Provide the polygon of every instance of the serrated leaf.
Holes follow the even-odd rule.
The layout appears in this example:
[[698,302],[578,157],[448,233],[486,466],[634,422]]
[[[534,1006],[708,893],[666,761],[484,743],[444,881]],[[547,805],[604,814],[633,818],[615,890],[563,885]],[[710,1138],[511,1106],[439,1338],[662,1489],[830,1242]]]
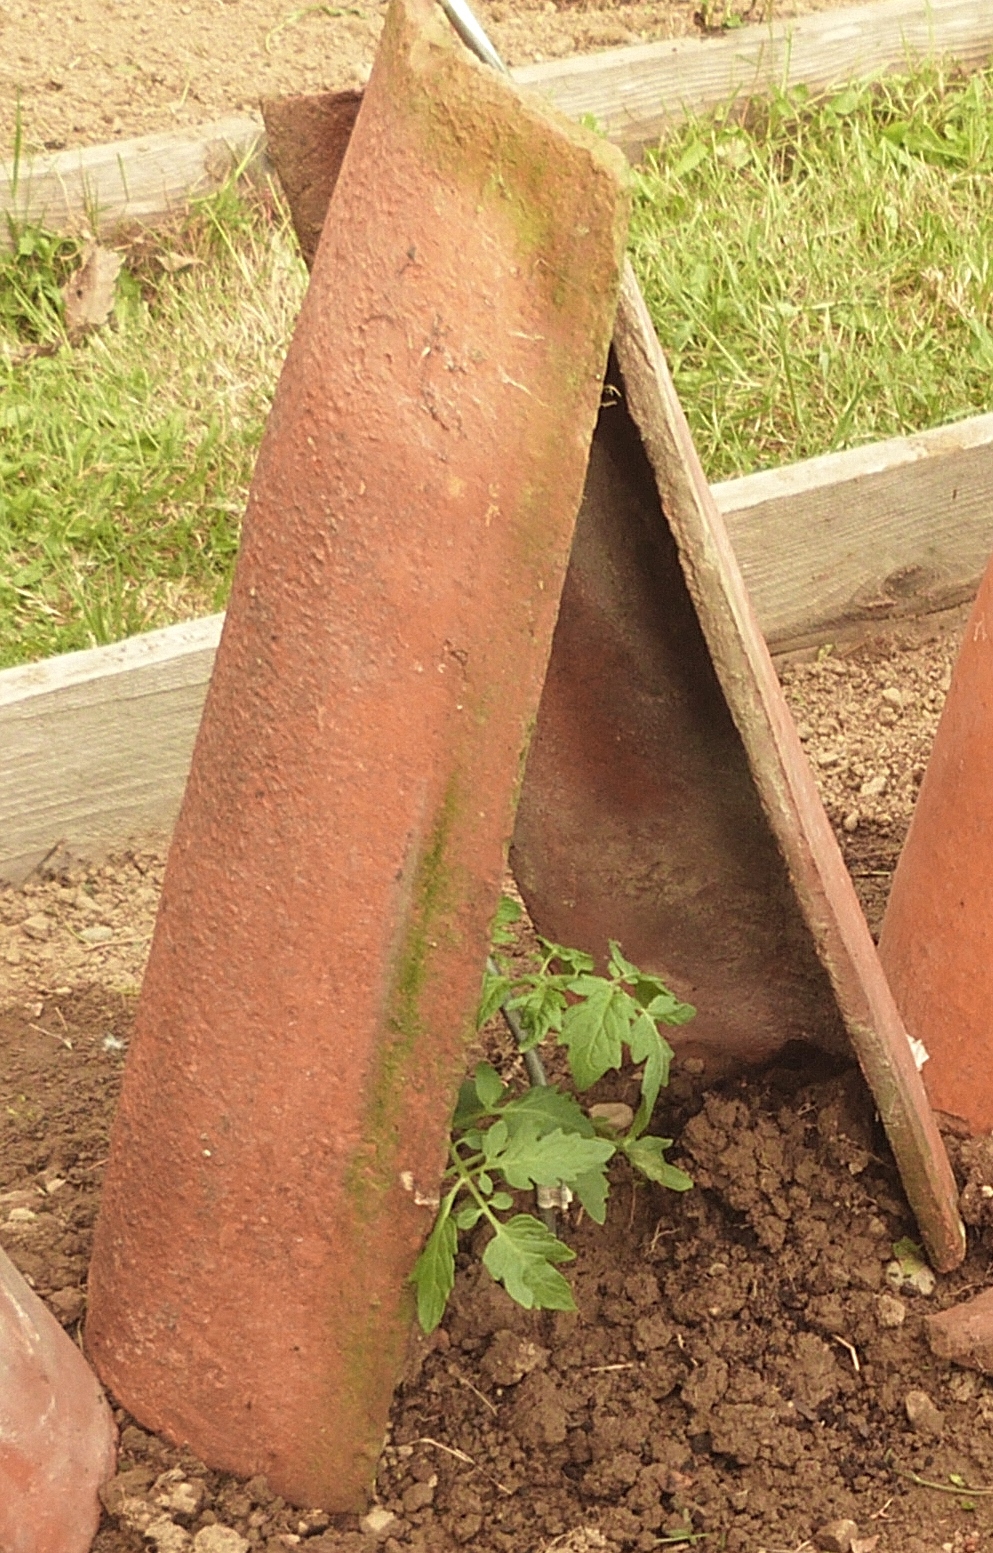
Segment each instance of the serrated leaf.
[[482,1216],[483,1210],[478,1205],[472,1204],[464,1207],[455,1215],[455,1222],[459,1231],[467,1231],[473,1228]]
[[455,1257],[457,1246],[457,1229],[448,1213],[439,1216],[411,1274],[411,1280],[416,1288],[418,1316],[423,1331],[431,1333],[440,1323],[454,1283]]
[[514,1200],[508,1192],[495,1192],[490,1201],[490,1208],[496,1211],[505,1211],[514,1205]]
[[595,960],[593,956],[583,951],[567,947],[543,938],[539,939],[547,959],[555,961],[567,968],[573,974],[592,971],[595,965]]
[[498,1160],[499,1168],[511,1187],[523,1190],[533,1185],[554,1185],[562,1181],[571,1185],[577,1177],[597,1168],[602,1168],[615,1152],[615,1145],[610,1141],[595,1137],[585,1137],[559,1129],[537,1137],[521,1127],[508,1141]]
[[567,1001],[559,981],[548,978],[539,980],[528,991],[520,993],[509,1001],[508,1007],[517,1014],[528,1036],[528,1041],[522,1049],[528,1049],[546,1037],[549,1033],[560,1029]]
[[684,1172],[666,1161],[664,1157],[665,1150],[671,1146],[673,1140],[651,1136],[637,1138],[620,1145],[632,1166],[649,1179],[676,1191],[685,1191],[693,1186],[692,1178]]
[[654,1020],[676,1027],[684,1025],[696,1016],[696,1007],[680,1000],[662,985],[662,989],[645,1006],[645,1010]]
[[518,1118],[537,1121],[539,1125],[537,1135],[559,1128],[567,1132],[574,1132],[584,1137],[595,1136],[595,1128],[589,1117],[572,1097],[562,1093],[553,1085],[534,1086],[506,1105],[502,1113],[512,1134]]
[[569,1284],[553,1264],[574,1260],[575,1253],[550,1233],[541,1222],[530,1215],[518,1215],[503,1223],[484,1250],[483,1261],[491,1275],[504,1286],[513,1299],[525,1308],[573,1310],[575,1305]]
[[559,1040],[568,1047],[571,1073],[578,1089],[587,1090],[609,1070],[619,1068],[622,1060],[622,1047],[628,1031],[628,1023],[623,1014],[623,1002],[628,1001],[626,993],[599,978],[581,977],[572,986],[584,1000],[569,1006],[564,1016]]
[[513,989],[513,982],[509,977],[501,973],[495,975],[488,970],[484,974],[480,1001],[476,1017],[476,1027],[480,1028],[497,1013],[510,996]]
[[609,943],[610,957],[610,968],[611,972],[627,981],[636,982],[642,978],[642,972],[623,956],[618,942],[610,939]]
[[661,1035],[652,1017],[632,1001],[633,1016],[628,1033],[628,1043],[633,1062],[644,1062],[641,1089],[641,1103],[634,1129],[638,1134],[648,1125],[661,1088],[668,1083],[669,1069],[673,1054],[671,1046]]
[[452,1123],[452,1131],[461,1132],[472,1122],[476,1120],[485,1113],[480,1105],[474,1082],[469,1078],[461,1084]]
[[518,902],[509,896],[503,895],[498,906],[491,929],[491,939],[494,944],[507,945],[514,943],[514,935],[509,929],[521,919],[522,911]]
[[499,1075],[491,1065],[485,1062],[479,1064],[475,1070],[474,1081],[475,1092],[485,1111],[492,1111],[504,1096],[505,1087]]
[[607,1198],[609,1194],[609,1181],[603,1169],[589,1172],[577,1177],[573,1184],[575,1194],[585,1210],[595,1222],[602,1225],[605,1221]]
[[492,1164],[496,1157],[502,1152],[506,1145],[508,1136],[508,1129],[506,1123],[500,1119],[482,1134],[482,1151],[488,1164]]

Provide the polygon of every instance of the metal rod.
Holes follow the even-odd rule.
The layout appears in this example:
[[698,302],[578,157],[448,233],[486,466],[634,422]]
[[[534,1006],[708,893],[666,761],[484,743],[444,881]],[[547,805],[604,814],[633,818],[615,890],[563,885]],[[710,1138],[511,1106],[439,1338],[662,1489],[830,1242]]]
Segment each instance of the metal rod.
[[453,26],[466,46],[484,62],[501,73],[509,74],[508,68],[505,64],[471,9],[465,0],[440,0],[441,5]]

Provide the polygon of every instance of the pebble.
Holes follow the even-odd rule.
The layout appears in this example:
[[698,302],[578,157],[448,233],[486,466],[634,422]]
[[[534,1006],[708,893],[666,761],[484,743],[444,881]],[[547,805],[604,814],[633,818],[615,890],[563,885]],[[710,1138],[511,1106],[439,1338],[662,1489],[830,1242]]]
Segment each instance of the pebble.
[[823,1526],[815,1534],[815,1545],[825,1553],[850,1553],[853,1541],[858,1536],[858,1524],[849,1519],[838,1519]]
[[894,687],[885,687],[881,693],[881,699],[890,706],[898,710],[903,709],[905,703],[903,695],[900,690]]
[[397,1518],[394,1513],[381,1506],[375,1506],[360,1522],[361,1529],[369,1535],[378,1538],[382,1538],[389,1534],[390,1529],[395,1525]]
[[157,1553],[186,1553],[192,1546],[190,1534],[169,1517],[163,1516],[152,1521],[145,1529],[143,1533],[145,1540],[154,1544]]
[[877,1319],[881,1327],[894,1329],[902,1326],[906,1318],[907,1311],[905,1303],[893,1295],[884,1293],[878,1296],[876,1302],[876,1309]]
[[50,936],[52,925],[51,918],[41,913],[37,913],[26,918],[21,924],[21,930],[24,935],[33,940],[40,941],[47,940]]
[[861,797],[879,797],[885,792],[888,781],[887,773],[880,773],[865,780],[860,786],[859,793]]
[[908,1421],[916,1433],[933,1438],[940,1438],[944,1431],[944,1416],[927,1393],[920,1390],[909,1391],[904,1400],[904,1408]]
[[[411,1514],[428,1507],[434,1502],[435,1486],[430,1480],[426,1482],[417,1482],[405,1491],[402,1497],[402,1502],[405,1513]],[[221,1549],[216,1553],[222,1553]]]
[[795,726],[798,736],[802,742],[808,742],[813,736],[813,729],[809,723],[805,722],[800,722]]
[[107,943],[113,939],[113,929],[103,924],[95,924],[81,930],[79,936],[83,942],[92,945]]
[[172,1469],[159,1477],[154,1486],[156,1504],[164,1510],[184,1518],[192,1519],[199,1514],[203,1507],[206,1494],[206,1484],[201,1480],[185,1480],[181,1469]]
[[858,810],[853,810],[844,816],[842,824],[845,832],[852,835],[858,828],[861,817]]
[[8,1215],[8,1222],[15,1223],[25,1223],[33,1221],[37,1218],[36,1212],[24,1206],[11,1209]]

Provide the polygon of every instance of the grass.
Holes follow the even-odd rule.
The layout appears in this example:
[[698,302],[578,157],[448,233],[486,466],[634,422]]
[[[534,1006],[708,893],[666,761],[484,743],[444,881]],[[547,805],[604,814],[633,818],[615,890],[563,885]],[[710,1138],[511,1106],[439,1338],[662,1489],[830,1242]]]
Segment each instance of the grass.
[[709,477],[718,480],[849,446],[922,429],[993,407],[993,71],[958,80],[933,68],[910,77],[851,87],[817,104],[797,90],[731,114],[685,123],[638,173],[631,254]]
[[[934,69],[845,90],[817,103],[794,91],[680,126],[639,171],[630,250],[709,476],[715,480],[930,426],[993,407],[993,71],[960,80]],[[224,606],[248,483],[275,382],[307,280],[284,216],[272,199],[240,193],[234,184],[196,206],[183,226],[128,249],[112,323],[73,349],[66,342],[59,289],[78,261],[82,244],[33,230],[19,232],[13,255],[0,255],[0,667],[106,642]]]
[[180,228],[129,249],[111,324],[72,350],[65,343],[59,288],[78,261],[82,243],[31,230],[17,233],[14,254],[0,254],[0,668],[108,641],[224,607],[247,489],[279,367],[307,281],[286,221],[270,200],[239,194],[233,186],[198,204]]

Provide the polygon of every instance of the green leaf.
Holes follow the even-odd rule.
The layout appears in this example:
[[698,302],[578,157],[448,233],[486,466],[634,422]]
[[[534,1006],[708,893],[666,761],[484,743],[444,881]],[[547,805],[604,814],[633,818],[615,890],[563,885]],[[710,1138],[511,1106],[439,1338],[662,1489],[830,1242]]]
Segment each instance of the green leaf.
[[595,1128],[589,1117],[572,1097],[562,1093],[553,1085],[533,1087],[507,1104],[502,1113],[512,1133],[519,1117],[538,1121],[539,1133],[559,1128],[567,1132],[574,1132],[584,1137],[595,1136]]
[[467,1231],[473,1228],[482,1216],[483,1212],[482,1208],[475,1204],[464,1206],[455,1216],[455,1222],[459,1231]]
[[488,1196],[492,1193],[494,1184],[490,1175],[485,1171],[480,1171],[476,1178],[476,1184],[478,1189],[484,1196]]
[[491,929],[491,941],[495,944],[506,946],[514,943],[514,935],[509,929],[521,919],[522,911],[518,902],[509,896],[503,895],[498,906]]
[[607,1198],[609,1194],[609,1182],[604,1170],[600,1169],[578,1176],[572,1184],[576,1196],[589,1216],[597,1223],[602,1225],[605,1221]]
[[563,1013],[568,1003],[561,985],[562,978],[547,978],[536,978],[529,991],[521,993],[510,1000],[508,1007],[517,1013],[530,1040],[521,1049],[528,1049],[543,1039],[551,1032],[561,1029]]
[[569,1284],[553,1264],[572,1261],[576,1254],[550,1233],[541,1222],[529,1215],[517,1215],[501,1225],[483,1252],[483,1263],[496,1281],[502,1282],[513,1299],[525,1308],[573,1310],[575,1305]]
[[440,1213],[411,1274],[411,1280],[416,1287],[418,1316],[423,1331],[431,1333],[440,1323],[454,1283],[455,1257],[457,1246],[456,1227],[446,1209]]
[[476,1027],[480,1028],[499,1011],[510,995],[513,989],[513,983],[509,977],[501,973],[495,975],[488,970],[484,974],[480,1001],[476,1017]]
[[580,950],[569,948],[543,938],[538,939],[545,953],[546,960],[558,962],[573,975],[593,971],[595,964],[594,956]]
[[644,1007],[647,1014],[656,1021],[677,1027],[686,1024],[696,1016],[696,1007],[678,999],[662,983],[656,983],[657,987],[661,989]]
[[514,1205],[514,1200],[510,1194],[505,1192],[500,1191],[495,1193],[490,1200],[490,1209],[497,1211],[506,1211]]
[[609,940],[610,960],[610,970],[613,975],[627,981],[636,982],[642,978],[642,973],[629,961],[624,957],[617,941]]
[[676,1191],[686,1191],[693,1186],[692,1177],[666,1161],[664,1157],[665,1150],[671,1147],[673,1140],[651,1136],[636,1138],[619,1144],[632,1166],[649,1179]]
[[632,1130],[639,1135],[649,1123],[661,1087],[667,1084],[673,1050],[660,1034],[653,1018],[644,1010],[638,1008],[629,1029],[628,1042],[633,1062],[644,1062],[641,1090],[641,1106]]
[[452,1129],[456,1132],[461,1132],[471,1123],[484,1114],[484,1110],[480,1105],[474,1081],[467,1079],[461,1085],[452,1123]]
[[579,1090],[588,1089],[610,1069],[620,1068],[622,1058],[622,1046],[628,1032],[628,1022],[624,1014],[624,1004],[630,1001],[625,993],[601,978],[581,976],[572,983],[572,989],[583,1000],[570,1006],[564,1014],[560,1039],[568,1047],[571,1073]]
[[701,140],[693,141],[672,169],[673,177],[680,179],[690,173],[705,160],[709,152],[709,146]]
[[558,1129],[538,1137],[521,1128],[508,1141],[496,1163],[511,1187],[523,1190],[533,1185],[554,1185],[560,1182],[571,1184],[580,1176],[605,1165],[615,1152],[615,1145],[610,1141],[596,1137],[584,1137]]
[[492,1111],[499,1103],[505,1094],[505,1087],[497,1071],[489,1063],[481,1063],[475,1068],[474,1085],[476,1094],[485,1111]]
[[508,1139],[508,1128],[506,1122],[500,1120],[493,1124],[482,1136],[482,1150],[487,1164],[492,1164],[505,1147]]

